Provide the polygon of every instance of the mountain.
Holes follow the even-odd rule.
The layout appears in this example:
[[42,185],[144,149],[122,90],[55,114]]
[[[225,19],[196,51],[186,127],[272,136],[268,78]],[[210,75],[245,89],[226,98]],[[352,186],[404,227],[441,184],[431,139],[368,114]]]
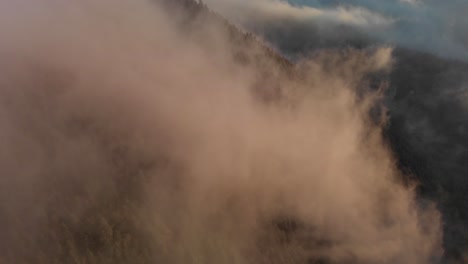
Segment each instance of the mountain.
[[452,60],[442,59],[432,55],[418,52],[413,50],[397,49],[394,55],[397,61],[390,77],[391,86],[386,103],[389,109],[390,119],[386,132],[393,148],[400,161],[401,168],[420,182],[419,191],[421,195],[435,200],[443,214],[446,254],[462,262],[463,254],[467,250],[468,240],[468,208],[466,203],[468,182],[466,176],[468,172],[465,161],[468,157],[468,138],[465,132],[467,124],[466,86],[467,82],[468,63]]

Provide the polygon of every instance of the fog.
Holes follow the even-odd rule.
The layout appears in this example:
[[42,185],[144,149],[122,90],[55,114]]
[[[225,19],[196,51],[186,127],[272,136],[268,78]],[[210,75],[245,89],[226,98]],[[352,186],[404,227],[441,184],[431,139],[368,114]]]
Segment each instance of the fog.
[[[385,115],[372,119],[368,113],[381,98],[381,92],[362,88],[369,73],[390,71],[392,64],[391,48],[385,47],[364,51],[324,52],[295,66],[296,75],[292,77],[282,72],[275,63],[253,44],[243,51],[266,68],[239,63],[234,55],[239,46],[231,41],[224,25],[202,19],[189,31],[180,26],[177,13],[172,13],[146,1],[75,0],[64,3],[53,0],[0,1],[0,62],[0,263],[321,263],[436,263],[442,255],[439,213],[431,203],[415,198],[414,183],[403,182],[387,145],[382,139],[381,127],[385,122]],[[266,103],[258,92],[260,84],[260,91],[279,86],[281,98]],[[266,69],[270,75],[259,74]]]

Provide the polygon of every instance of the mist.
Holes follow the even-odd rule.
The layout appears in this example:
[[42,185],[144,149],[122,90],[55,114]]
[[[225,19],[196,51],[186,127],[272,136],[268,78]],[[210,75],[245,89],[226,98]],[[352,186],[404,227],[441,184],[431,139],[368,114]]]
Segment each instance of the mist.
[[[415,196],[416,183],[403,181],[393,156],[382,136],[385,114],[372,119],[369,113],[381,99],[382,91],[363,88],[370,73],[388,74],[392,67],[392,48],[382,47],[364,51],[324,52],[310,58],[302,58],[294,68],[294,76],[285,73],[255,44],[242,50],[265,68],[239,62],[236,55],[239,48],[230,38],[225,26],[197,17],[196,26],[186,30],[181,26],[182,14],[148,1],[90,1],[21,0],[0,2],[0,145],[0,263],[399,263],[437,263],[442,255],[440,214],[432,203]],[[265,101],[262,92],[278,88],[280,97]]]

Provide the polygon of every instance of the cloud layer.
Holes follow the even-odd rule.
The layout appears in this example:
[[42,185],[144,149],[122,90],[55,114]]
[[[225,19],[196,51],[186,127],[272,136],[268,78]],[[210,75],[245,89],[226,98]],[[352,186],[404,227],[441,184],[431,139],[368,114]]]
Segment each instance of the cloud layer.
[[[441,236],[439,214],[433,206],[417,200],[412,186],[403,186],[393,158],[381,136],[381,128],[367,116],[378,94],[355,95],[368,73],[386,71],[391,65],[391,48],[378,49],[374,52],[323,53],[297,67],[297,79],[288,78],[254,43],[243,52],[259,64],[241,64],[234,55],[237,48],[224,24],[202,19],[191,31],[179,27],[173,13],[167,13],[145,1],[103,0],[78,0],[65,3],[53,0],[0,1],[0,196],[0,263],[305,263],[327,261],[333,263],[428,263],[439,258]],[[274,83],[284,94],[276,101],[265,103],[256,90],[268,91]]]
[[289,25],[288,30],[300,29],[309,26],[311,38],[329,37],[329,31],[325,37],[313,33],[317,25],[324,24],[333,27],[339,25],[348,27],[355,31],[361,32],[373,42],[383,42],[420,50],[446,57],[461,59],[468,59],[468,36],[465,29],[468,25],[468,20],[464,15],[468,8],[468,3],[464,1],[452,0],[443,2],[430,0],[422,1],[400,1],[396,0],[388,1],[353,0],[349,1],[308,1],[292,0],[288,1],[276,0],[239,1],[229,0],[206,0],[211,7],[243,25],[257,24],[265,21],[274,25],[276,22]]
[[275,1],[267,0],[251,1],[243,0],[239,1],[221,0],[208,0],[207,3],[232,18],[238,18],[240,22],[249,17],[261,16],[265,16],[269,19],[280,19],[284,18],[297,19],[303,22],[323,21],[326,23],[343,23],[361,27],[377,27],[391,24],[393,21],[389,18],[361,7],[348,7],[340,6],[333,8],[322,8],[311,6],[295,6],[283,1]]

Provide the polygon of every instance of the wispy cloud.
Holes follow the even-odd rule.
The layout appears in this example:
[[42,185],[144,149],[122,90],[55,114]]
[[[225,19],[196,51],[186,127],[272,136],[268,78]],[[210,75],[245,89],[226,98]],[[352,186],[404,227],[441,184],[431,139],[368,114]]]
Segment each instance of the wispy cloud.
[[248,1],[244,0],[237,1],[231,0],[208,0],[207,3],[227,16],[241,22],[247,20],[258,18],[259,16],[271,19],[277,18],[278,19],[284,18],[291,19],[296,19],[302,21],[322,21],[332,23],[346,24],[355,26],[364,27],[386,26],[392,24],[395,20],[391,18],[363,7],[353,6],[341,6],[324,8],[304,5],[293,5],[285,1],[271,0]]
[[399,0],[400,2],[412,5],[416,5],[421,4],[421,1],[419,0]]

